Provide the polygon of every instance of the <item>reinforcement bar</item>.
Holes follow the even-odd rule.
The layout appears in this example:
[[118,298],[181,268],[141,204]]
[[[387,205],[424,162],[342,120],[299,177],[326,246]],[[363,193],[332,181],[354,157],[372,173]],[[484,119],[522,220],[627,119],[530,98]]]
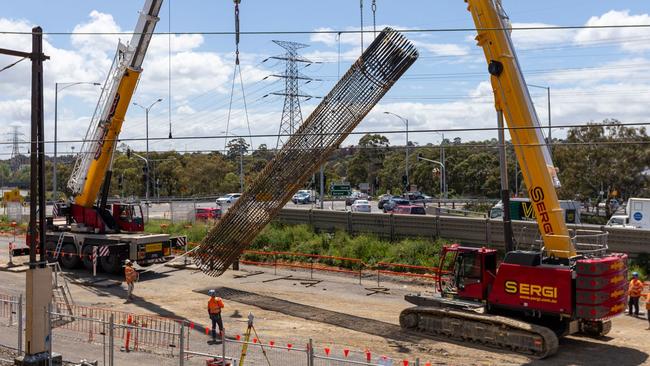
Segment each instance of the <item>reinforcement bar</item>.
[[403,35],[389,28],[385,28],[317,107],[293,136],[286,142],[282,148],[204,239],[194,258],[196,265],[205,273],[216,277],[223,274],[230,264],[237,260],[257,234],[274,218],[307,178],[317,170],[414,62],[418,56],[417,50]]

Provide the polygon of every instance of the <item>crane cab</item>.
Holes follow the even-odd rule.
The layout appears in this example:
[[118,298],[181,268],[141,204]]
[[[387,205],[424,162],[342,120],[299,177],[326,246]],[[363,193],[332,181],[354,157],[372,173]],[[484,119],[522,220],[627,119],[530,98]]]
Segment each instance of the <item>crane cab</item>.
[[495,249],[463,247],[455,243],[454,245],[442,247],[441,259],[438,274],[438,291],[445,297],[451,297],[465,300],[476,301],[486,301],[493,283],[496,276],[497,258],[496,259],[497,252]]

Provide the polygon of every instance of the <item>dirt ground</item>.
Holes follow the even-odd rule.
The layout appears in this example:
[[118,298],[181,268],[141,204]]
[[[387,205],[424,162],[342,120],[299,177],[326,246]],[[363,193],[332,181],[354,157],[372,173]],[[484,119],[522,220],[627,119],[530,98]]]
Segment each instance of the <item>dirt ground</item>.
[[[255,314],[255,325],[261,339],[278,343],[306,344],[311,337],[317,347],[329,347],[335,354],[345,348],[362,351],[369,348],[374,354],[387,355],[395,359],[420,359],[422,365],[427,361],[442,365],[633,365],[650,364],[650,332],[644,309],[642,319],[625,315],[614,319],[612,332],[604,339],[571,337],[561,340],[558,354],[545,360],[533,360],[520,355],[484,348],[470,347],[443,339],[430,339],[402,332],[399,327],[398,316],[401,310],[411,305],[402,299],[406,293],[429,291],[430,287],[420,284],[394,282],[384,277],[378,285],[387,289],[387,293],[371,293],[367,288],[378,287],[376,274],[369,274],[361,280],[352,276],[315,272],[312,278],[322,282],[310,281],[310,272],[267,268],[242,266],[240,271],[229,271],[221,277],[213,278],[192,270],[171,268],[162,266],[141,274],[135,290],[136,301],[125,304],[125,286],[102,288],[71,285],[71,291],[76,304],[102,307],[139,313],[154,313],[162,316],[181,317],[202,325],[208,325],[206,291],[211,288],[218,288],[225,300],[224,322],[228,335],[244,334],[248,312]],[[24,291],[24,273],[0,272],[0,293],[17,294]],[[240,303],[230,299],[242,294],[238,290],[257,296]],[[0,262],[6,263],[6,241],[0,238]],[[86,276],[85,271],[75,271],[73,275]]]

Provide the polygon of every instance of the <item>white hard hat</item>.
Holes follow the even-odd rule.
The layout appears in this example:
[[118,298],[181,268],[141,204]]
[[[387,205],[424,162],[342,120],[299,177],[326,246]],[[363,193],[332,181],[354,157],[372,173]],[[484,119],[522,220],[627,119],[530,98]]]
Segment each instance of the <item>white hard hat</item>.
[[216,291],[213,289],[212,289],[208,291],[208,295],[211,296],[212,296],[216,295]]
[[128,259],[125,260],[125,265],[129,265],[133,263]]

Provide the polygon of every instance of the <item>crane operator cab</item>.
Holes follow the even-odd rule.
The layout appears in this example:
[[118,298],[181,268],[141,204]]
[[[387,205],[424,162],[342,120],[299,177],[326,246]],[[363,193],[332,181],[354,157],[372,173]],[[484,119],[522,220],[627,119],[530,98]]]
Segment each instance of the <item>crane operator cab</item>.
[[120,231],[125,232],[136,232],[144,230],[144,220],[141,206],[136,204],[116,203],[112,205],[113,216]]
[[455,243],[454,245],[443,247],[438,277],[438,290],[445,297],[452,297],[462,299],[478,301],[487,299],[488,294],[495,277],[497,264],[496,253],[495,249],[463,247]]

